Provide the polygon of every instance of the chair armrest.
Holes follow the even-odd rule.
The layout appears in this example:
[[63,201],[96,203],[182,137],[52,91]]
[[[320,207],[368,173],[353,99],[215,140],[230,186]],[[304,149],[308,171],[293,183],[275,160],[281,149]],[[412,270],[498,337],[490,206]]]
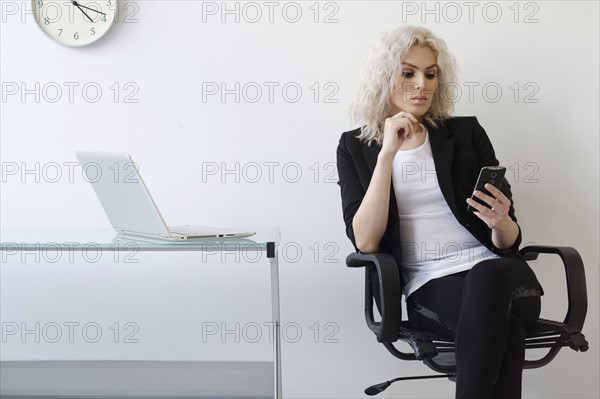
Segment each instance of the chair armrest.
[[[395,259],[390,254],[380,253],[365,254],[359,253],[352,253],[346,257],[346,265],[353,268],[360,267],[365,267],[365,316],[368,326],[377,336],[377,341],[382,343],[395,342],[398,340],[402,316],[401,298],[402,294],[401,289],[401,284],[399,272]],[[376,271],[380,290],[381,322],[376,324],[373,314],[373,300],[374,294],[369,283],[369,275],[374,267]]]
[[583,327],[587,311],[587,298],[586,281],[584,267],[582,259],[577,250],[571,247],[563,247],[540,245],[531,245],[520,250],[521,255],[527,260],[535,260],[540,253],[544,253],[555,254],[560,256],[565,268],[567,287],[568,303],[568,307],[564,322],[574,332],[581,332]]

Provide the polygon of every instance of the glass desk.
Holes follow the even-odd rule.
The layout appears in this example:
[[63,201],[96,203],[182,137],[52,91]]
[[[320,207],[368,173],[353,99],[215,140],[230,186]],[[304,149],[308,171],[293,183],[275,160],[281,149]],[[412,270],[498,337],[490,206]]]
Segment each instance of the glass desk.
[[[96,229],[6,229],[0,230],[0,254],[4,264],[7,257],[25,253],[34,254],[43,251],[69,252],[84,251],[116,251],[130,254],[139,251],[162,251],[166,252],[179,251],[192,251],[217,253],[223,251],[249,251],[264,252],[270,264],[272,325],[273,347],[273,398],[282,398],[281,377],[281,345],[279,291],[278,248],[280,237],[280,229],[276,228],[256,230],[257,234],[244,238],[199,239],[186,241],[168,242],[144,239],[133,239],[115,235],[114,230]],[[24,375],[22,368],[24,362],[11,362],[18,363],[13,371],[15,375]],[[3,367],[2,380],[10,378],[6,363]],[[214,365],[218,368],[224,366]]]

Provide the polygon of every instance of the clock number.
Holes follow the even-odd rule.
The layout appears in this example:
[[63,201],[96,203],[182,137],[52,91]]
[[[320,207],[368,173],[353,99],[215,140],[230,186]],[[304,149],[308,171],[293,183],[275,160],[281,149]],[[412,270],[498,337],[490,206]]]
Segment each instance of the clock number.
[[63,29],[59,28],[58,31],[59,29],[59,37],[62,35]]
[[49,17],[45,17],[44,19],[44,23],[45,25],[49,25],[50,24]]
[[78,32],[76,32],[73,37],[74,37],[75,40],[79,40],[79,37]]
[[107,21],[106,16],[107,15],[102,15],[102,18],[101,18],[103,22],[106,22]]
[[95,29],[93,26],[91,29],[91,36],[93,36],[97,33],[95,33]]
[[43,1],[38,1],[37,3],[39,7],[42,7],[43,5]]
[[110,0],[107,1],[107,6],[110,7],[112,6],[112,1]]

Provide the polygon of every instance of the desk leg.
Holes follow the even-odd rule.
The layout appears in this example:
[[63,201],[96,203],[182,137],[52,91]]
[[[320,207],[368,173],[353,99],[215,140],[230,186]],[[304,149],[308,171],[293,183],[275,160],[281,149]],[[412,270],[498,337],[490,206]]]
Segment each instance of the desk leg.
[[271,265],[271,285],[272,307],[273,336],[274,340],[274,399],[282,399],[281,374],[281,352],[280,321],[279,282],[278,259],[278,250],[275,248],[273,257],[269,258]]

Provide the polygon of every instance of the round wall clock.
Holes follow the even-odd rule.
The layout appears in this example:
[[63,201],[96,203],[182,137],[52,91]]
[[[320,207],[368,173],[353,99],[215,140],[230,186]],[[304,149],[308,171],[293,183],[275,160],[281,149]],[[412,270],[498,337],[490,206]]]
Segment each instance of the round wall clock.
[[38,0],[32,0],[32,6],[36,22],[43,32],[51,38],[61,44],[73,47],[85,46],[95,42],[102,38],[116,22],[117,10],[117,0],[98,0],[94,1],[82,0],[62,0],[58,1]]

